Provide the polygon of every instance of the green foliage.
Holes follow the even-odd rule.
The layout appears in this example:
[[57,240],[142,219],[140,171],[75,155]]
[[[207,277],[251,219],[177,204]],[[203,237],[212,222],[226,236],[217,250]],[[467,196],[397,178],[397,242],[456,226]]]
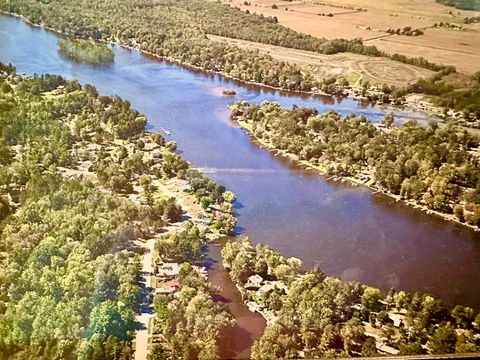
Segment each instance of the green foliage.
[[103,45],[90,41],[79,39],[60,39],[58,42],[58,51],[69,60],[96,65],[107,65],[113,63],[114,59],[114,54],[111,49]]
[[220,333],[225,327],[233,325],[234,322],[225,305],[212,299],[215,291],[205,278],[201,277],[189,263],[183,263],[179,280],[181,288],[176,301],[171,297],[156,297],[155,302],[155,311],[154,328],[156,332],[162,334],[161,343],[154,347],[149,359],[218,359],[218,350],[217,339]]
[[186,261],[190,262],[199,260],[202,254],[202,249],[204,242],[204,237],[197,227],[189,223],[181,231],[175,232],[158,240],[155,245],[155,248],[160,257],[164,259],[173,259],[181,262]]
[[[130,239],[123,235],[130,222],[131,206],[127,201],[99,193],[94,189],[77,181],[60,182],[59,189],[34,201],[25,198],[20,207],[7,223],[1,238],[1,247],[9,250],[2,260],[2,293],[8,289],[9,300],[5,303],[3,345],[2,352],[8,357],[17,354],[26,354],[42,345],[45,357],[50,359],[68,357],[77,352],[90,354],[98,344],[103,349],[105,339],[112,337],[119,342],[119,347],[127,346],[132,332],[136,328],[134,316],[139,304],[139,289],[137,285],[138,267],[122,249],[126,248]],[[89,327],[88,331],[84,333],[84,327]]]
[[478,225],[480,212],[477,206],[480,200],[477,196],[480,189],[479,164],[477,158],[468,152],[479,143],[477,139],[462,129],[452,126],[439,127],[435,122],[425,128],[413,121],[409,121],[398,127],[392,127],[386,130],[380,129],[362,117],[351,115],[344,117],[334,111],[318,115],[314,109],[301,108],[283,109],[278,104],[265,102],[259,105],[251,105],[245,102],[239,102],[231,107],[233,120],[247,122],[251,129],[252,135],[274,148],[308,162],[313,165],[322,165],[331,175],[350,176],[370,180],[377,188],[421,203],[431,209],[446,213],[452,213],[454,208],[457,216],[462,215],[468,223]]
[[467,10],[476,10],[476,11],[480,10],[480,4],[479,0],[436,0],[436,2],[437,2],[444,5],[454,7],[458,9]]
[[455,351],[455,344],[457,340],[457,336],[456,335],[453,327],[447,324],[448,325],[442,325],[437,328],[430,340],[429,345],[430,352],[433,354],[440,354],[451,353]]
[[[275,324],[268,326],[260,339],[255,342],[252,348],[252,359],[298,358],[298,351],[305,351],[305,358],[316,358],[358,356],[379,356],[374,339],[365,335],[365,327],[354,308],[360,306],[362,319],[368,318],[368,313],[373,321],[371,326],[375,327],[375,319],[379,320],[385,341],[405,355],[423,354],[422,344],[429,346],[432,353],[473,352],[477,351],[475,333],[472,328],[473,310],[460,306],[451,309],[440,301],[429,296],[416,294],[411,296],[402,291],[398,292],[391,290],[386,296],[379,289],[326,276],[317,267],[303,273],[298,265],[292,266],[295,261],[287,259],[265,246],[257,245],[254,249],[246,236],[235,241],[229,240],[221,251],[224,266],[229,270],[231,278],[241,287],[244,299],[255,302],[264,312],[277,317]],[[263,280],[287,285],[288,291],[278,288],[266,294],[261,294],[259,290],[253,290],[245,284],[251,275],[260,276]],[[291,279],[280,279],[277,275],[280,268],[291,265]],[[407,314],[398,327],[394,326],[390,316],[407,310]],[[453,323],[457,324],[463,335],[457,339]],[[367,330],[377,332],[378,328]],[[480,322],[480,314],[476,319]]]

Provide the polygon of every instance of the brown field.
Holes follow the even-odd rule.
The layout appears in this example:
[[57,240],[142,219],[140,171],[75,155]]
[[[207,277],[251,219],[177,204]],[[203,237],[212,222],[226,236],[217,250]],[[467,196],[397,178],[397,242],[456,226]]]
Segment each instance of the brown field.
[[[391,54],[398,53],[412,57],[421,56],[432,62],[455,66],[458,70],[469,74],[480,70],[480,24],[463,25],[463,18],[480,15],[480,12],[459,10],[438,4],[433,0],[412,0],[408,1],[398,0],[314,0],[304,1],[250,0],[251,5],[245,6],[243,0],[223,0],[232,5],[251,12],[261,13],[266,16],[276,16],[281,24],[297,31],[328,39],[339,38],[362,38],[366,45],[375,45],[381,50]],[[393,35],[384,32],[390,28],[396,29],[407,26],[424,30],[425,34],[417,37]],[[462,31],[446,28],[432,28],[433,24],[441,21],[464,26]],[[279,9],[272,9],[273,4],[277,5]],[[332,14],[333,16],[323,16],[319,14]]]
[[356,54],[346,53],[331,55],[324,55],[316,53],[242,40],[209,35],[210,39],[218,41],[224,41],[242,48],[251,49],[257,49],[270,55],[274,58],[278,60],[296,64],[307,68],[313,72],[316,77],[320,79],[330,75],[341,75],[348,79],[352,85],[358,84],[360,80],[367,80],[372,83],[394,85],[399,87],[403,86],[407,83],[412,82],[422,77],[426,77],[433,73],[428,70],[401,63],[384,58],[374,58]]

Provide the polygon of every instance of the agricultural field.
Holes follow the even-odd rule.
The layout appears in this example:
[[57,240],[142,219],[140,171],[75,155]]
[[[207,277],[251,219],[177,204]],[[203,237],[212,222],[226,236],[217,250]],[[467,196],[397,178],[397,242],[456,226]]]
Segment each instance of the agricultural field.
[[[432,62],[448,65],[454,65],[458,71],[470,74],[480,70],[480,23],[465,24],[463,19],[479,16],[480,11],[472,11],[460,10],[437,3],[433,0],[426,1],[414,0],[407,2],[396,0],[377,1],[367,0],[352,1],[344,0],[281,1],[273,0],[254,0],[245,2],[240,0],[223,1],[242,10],[267,16],[275,16],[280,24],[300,32],[327,39],[342,38],[350,39],[361,38],[365,45],[374,45],[380,50],[390,54],[397,53],[411,57],[421,56]],[[406,28],[419,29],[424,34],[417,36],[390,34],[386,31]],[[434,24],[448,23],[451,27],[434,27]]]
[[254,42],[211,35],[207,36],[212,40],[225,42],[246,49],[257,49],[262,52],[267,53],[275,59],[295,64],[306,68],[312,72],[315,77],[319,80],[326,77],[340,75],[347,79],[351,85],[359,85],[362,80],[367,81],[373,84],[386,84],[393,86],[402,87],[407,83],[411,83],[421,78],[425,78],[433,74],[432,71],[411,65],[380,57],[370,57],[362,55],[350,53],[343,53],[328,55]]

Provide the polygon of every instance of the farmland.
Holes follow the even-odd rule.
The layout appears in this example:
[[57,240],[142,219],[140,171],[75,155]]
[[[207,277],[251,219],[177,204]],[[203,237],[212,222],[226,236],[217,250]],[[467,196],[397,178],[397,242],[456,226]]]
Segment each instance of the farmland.
[[209,39],[224,42],[237,46],[241,48],[252,50],[257,49],[262,52],[267,53],[275,59],[295,64],[310,70],[318,80],[330,76],[340,75],[347,79],[351,85],[358,85],[362,80],[367,81],[373,84],[386,84],[400,87],[408,83],[413,82],[418,79],[427,77],[433,73],[432,71],[380,57],[370,57],[363,55],[348,53],[329,55],[259,43],[238,39],[209,35]]
[[[380,50],[390,54],[397,53],[411,57],[421,56],[432,62],[448,65],[454,65],[458,71],[471,74],[479,70],[480,56],[478,49],[480,45],[480,23],[465,24],[464,19],[480,15],[480,11],[468,11],[455,9],[430,1],[413,0],[407,3],[395,0],[381,1],[361,0],[353,2],[348,0],[313,0],[309,2],[266,0],[254,0],[246,3],[240,0],[224,1],[242,10],[267,16],[275,16],[280,24],[300,32],[327,39],[342,38],[350,39],[361,38],[365,45],[374,45]],[[421,30],[425,34],[418,36],[408,36],[386,33],[390,29],[402,29],[406,27]],[[452,27],[434,27],[435,22],[453,25]]]

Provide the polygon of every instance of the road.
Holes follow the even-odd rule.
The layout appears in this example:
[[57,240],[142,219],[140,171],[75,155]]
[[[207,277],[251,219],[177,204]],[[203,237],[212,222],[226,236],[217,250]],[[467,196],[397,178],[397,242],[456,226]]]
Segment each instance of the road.
[[136,344],[135,351],[135,360],[145,360],[147,359],[149,339],[150,335],[148,329],[149,320],[154,317],[152,302],[153,295],[151,286],[151,274],[153,271],[153,263],[152,258],[155,242],[155,238],[145,240],[137,240],[136,245],[146,250],[142,260],[142,271],[141,269],[142,277],[141,286],[144,292],[144,303],[142,304],[141,313],[136,317],[136,321],[141,324],[141,329],[136,332],[135,343]]

